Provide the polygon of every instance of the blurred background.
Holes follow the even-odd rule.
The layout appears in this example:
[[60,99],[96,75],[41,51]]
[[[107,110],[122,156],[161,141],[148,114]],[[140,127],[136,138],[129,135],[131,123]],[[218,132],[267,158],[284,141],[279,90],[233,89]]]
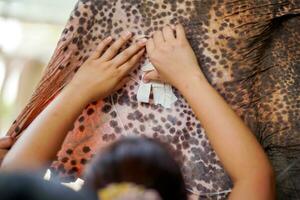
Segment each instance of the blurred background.
[[17,115],[24,107],[28,101],[33,91],[41,77],[43,70],[49,61],[59,39],[64,27],[77,0],[0,0],[0,136],[5,134]]

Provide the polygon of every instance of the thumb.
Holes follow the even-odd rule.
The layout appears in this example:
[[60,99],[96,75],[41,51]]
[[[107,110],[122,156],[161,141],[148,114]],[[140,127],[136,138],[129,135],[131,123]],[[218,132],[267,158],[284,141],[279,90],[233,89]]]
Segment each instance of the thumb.
[[162,80],[159,74],[156,70],[152,70],[154,71],[147,72],[144,76],[143,81],[147,83],[151,81],[160,82],[162,82]]

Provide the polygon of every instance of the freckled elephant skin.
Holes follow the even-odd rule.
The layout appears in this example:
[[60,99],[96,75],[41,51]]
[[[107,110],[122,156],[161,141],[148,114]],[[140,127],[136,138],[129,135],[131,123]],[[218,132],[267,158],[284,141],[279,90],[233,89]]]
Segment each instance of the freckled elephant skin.
[[[209,1],[173,0],[142,1],[132,0],[80,0],[73,11],[43,78],[40,83],[30,102],[10,128],[8,135],[18,136],[57,94],[71,78],[101,39],[108,35],[117,36],[122,30],[129,29],[137,35],[148,35],[167,24],[181,22],[186,28],[187,36],[195,51],[202,69],[210,82],[222,95],[253,131],[267,152],[276,172],[279,199],[300,199],[300,160],[300,125],[300,0],[242,0]],[[118,138],[130,134],[148,136],[169,143],[174,155],[181,162],[188,190],[194,199],[225,199],[232,184],[211,147],[203,129],[184,99],[176,90],[178,100],[170,110],[151,104],[139,104],[136,100],[136,93],[141,74],[140,68],[132,72],[132,80],[122,90],[103,101],[93,102],[81,113],[68,134],[62,148],[52,166],[52,171],[65,180],[72,180],[80,175],[85,165],[97,150]]]

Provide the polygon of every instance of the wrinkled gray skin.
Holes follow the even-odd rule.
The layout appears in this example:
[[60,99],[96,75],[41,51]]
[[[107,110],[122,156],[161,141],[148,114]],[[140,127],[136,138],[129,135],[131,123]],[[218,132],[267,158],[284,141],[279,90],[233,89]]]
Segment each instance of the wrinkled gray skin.
[[[256,135],[271,160],[277,175],[278,195],[279,199],[300,199],[300,43],[300,2],[296,0],[244,0],[240,1],[230,0],[200,0],[196,1],[186,0],[79,0],[64,31],[55,53],[41,82],[31,101],[15,122],[8,133],[17,137],[70,79],[101,39],[108,35],[116,36],[123,30],[128,29],[136,34],[149,36],[155,31],[167,24],[182,23],[186,29],[187,36],[198,58],[201,68],[212,85],[216,88]],[[84,166],[97,150],[122,136],[130,134],[148,136],[168,143],[177,159],[181,162],[188,189],[193,199],[224,199],[232,185],[210,145],[204,131],[186,102],[176,90],[178,100],[170,110],[151,104],[139,104],[136,100],[136,92],[142,72],[138,69],[132,72],[133,80],[117,93],[103,101],[91,103],[74,124],[53,166],[53,171],[65,180],[71,180],[80,175]]]

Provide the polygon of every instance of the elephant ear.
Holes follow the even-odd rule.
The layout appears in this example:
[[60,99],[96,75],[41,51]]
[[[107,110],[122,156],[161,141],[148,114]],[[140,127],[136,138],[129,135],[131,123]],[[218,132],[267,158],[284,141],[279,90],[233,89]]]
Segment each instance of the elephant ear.
[[[299,196],[299,153],[300,139],[299,116],[300,110],[299,87],[300,35],[299,24],[300,0],[290,0],[200,1],[156,1],[160,2],[168,2],[166,7],[160,6],[173,12],[165,12],[157,8],[157,4],[140,0],[138,4],[133,1],[79,0],[69,20],[43,77],[31,99],[9,130],[8,135],[18,137],[22,132],[55,97],[70,80],[90,53],[96,46],[102,38],[109,34],[118,33],[123,29],[132,28],[138,33],[150,33],[169,22],[168,14],[178,19],[186,26],[188,37],[198,58],[199,62],[207,77],[212,84],[243,119],[257,136],[269,156],[278,175],[278,189],[285,197],[293,199]],[[174,112],[166,116],[162,109],[155,108],[155,116],[146,109],[153,106],[138,106],[136,102],[128,102],[129,99],[135,101],[132,93],[111,100],[120,106],[130,104],[134,110],[124,121],[135,120],[133,124],[128,123],[126,128],[138,133],[142,130],[156,131],[153,137],[157,138],[167,136],[173,140],[169,142],[177,146],[176,154],[191,151],[187,154],[185,173],[189,173],[190,177],[188,184],[190,191],[205,194],[217,194],[221,192],[226,195],[231,185],[214,153],[211,149],[201,127],[182,98],[175,108],[181,113]],[[66,178],[75,179],[80,175],[86,163],[96,151],[96,147],[107,141],[111,142],[121,135],[116,112],[114,105],[102,101],[90,103],[71,128],[62,149],[53,165],[53,171]],[[152,125],[130,127],[140,122],[155,121],[160,119],[164,126],[160,127]],[[109,8],[122,17],[109,16]],[[118,113],[121,117],[130,111],[129,105],[124,111]],[[150,14],[159,12],[151,25]],[[175,3],[184,3],[184,9],[178,8],[178,14]],[[106,134],[112,130],[117,134]],[[192,17],[185,17],[189,12]],[[124,26],[119,22],[124,20]],[[139,22],[138,17],[144,18]]]
[[[300,118],[300,45],[300,1],[296,0],[289,1],[251,1],[256,5],[251,8],[245,6],[244,10],[253,10],[250,17],[245,16],[244,26],[250,26],[253,33],[258,30],[263,30],[263,34],[250,36],[252,34],[246,34],[249,39],[244,52],[244,48],[241,49],[241,57],[236,64],[237,69],[248,64],[248,60],[252,61],[249,70],[244,70],[244,75],[239,74],[236,76],[241,88],[244,88],[247,92],[249,99],[248,103],[243,103],[237,106],[235,98],[226,98],[239,111],[244,120],[256,135],[262,145],[267,153],[272,163],[277,176],[277,193],[279,199],[298,199],[300,194],[300,128],[299,124]],[[226,89],[234,87],[231,83],[227,83],[221,86],[224,95],[226,96]],[[232,14],[239,8],[234,8],[234,5],[243,9],[243,6],[234,4],[231,13],[226,14]],[[252,16],[254,18],[253,23],[247,22]],[[237,94],[244,89],[236,89]]]
[[292,15],[299,14],[300,12],[300,1],[298,0],[290,0],[286,1],[271,1],[274,6],[274,16],[277,17],[281,17],[287,15]]
[[[240,48],[233,49],[238,56],[234,58],[232,70],[238,72],[233,76],[233,80],[226,82],[216,83],[218,88],[226,99],[236,110],[256,135],[262,145],[267,153],[272,163],[277,176],[277,193],[279,199],[298,199],[300,194],[300,128],[299,124],[300,118],[300,50],[300,0],[278,1],[261,0],[263,1],[240,1],[224,6],[224,18],[231,18],[236,15],[237,19],[240,20],[240,34],[235,41],[245,41]],[[233,90],[236,95],[230,95],[230,90]],[[246,101],[240,96],[247,96]],[[231,42],[230,46],[234,47],[235,43]]]

